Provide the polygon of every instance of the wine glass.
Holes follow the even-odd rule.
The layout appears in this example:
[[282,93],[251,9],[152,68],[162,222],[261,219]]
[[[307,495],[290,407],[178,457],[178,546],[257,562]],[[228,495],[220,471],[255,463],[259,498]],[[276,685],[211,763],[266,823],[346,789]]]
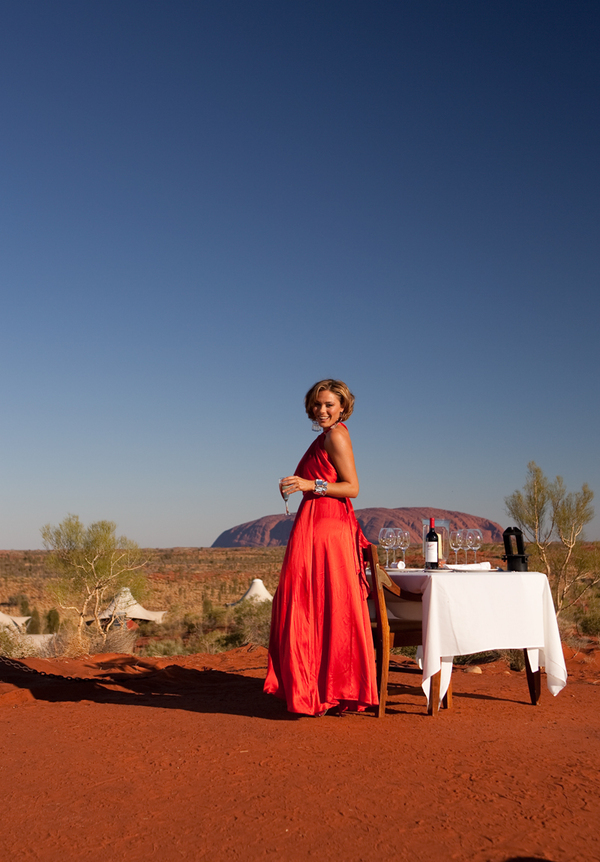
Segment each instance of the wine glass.
[[478,529],[472,529],[473,539],[472,546],[474,553],[474,562],[477,563],[476,556],[477,552],[481,547],[483,539],[482,532]]
[[474,532],[471,528],[465,531],[465,538],[464,542],[466,557],[466,561],[468,564],[468,550],[474,549],[473,548],[475,540]]
[[280,492],[283,498],[285,503],[285,507],[286,515],[290,515],[288,503],[289,496],[285,490],[282,484],[286,477],[280,477],[279,482]]
[[405,565],[405,553],[410,544],[410,534],[408,531],[401,529],[397,529],[396,532],[397,546],[402,550],[403,556],[403,561]]
[[394,567],[396,562],[396,550],[398,547],[398,543],[397,536],[395,528],[390,528],[392,534],[390,543],[390,547],[392,551],[392,567]]
[[381,548],[386,548],[387,534],[387,527],[382,527],[379,532],[378,537],[378,542]]
[[395,537],[393,529],[385,527],[379,531],[379,543],[386,552],[386,568],[389,567],[389,551],[393,544]]
[[458,565],[457,559],[458,557],[458,550],[463,548],[463,530],[451,530],[449,536],[449,541],[451,549],[455,551],[455,565]]
[[400,548],[400,537],[402,530],[398,528],[391,528],[393,533],[393,540],[391,546],[393,550],[392,557],[392,566],[395,566],[396,562],[396,550]]
[[389,552],[387,549],[394,550],[396,541],[396,536],[394,528],[387,527],[386,536],[387,540],[386,553],[387,556],[386,561],[386,567],[389,567]]

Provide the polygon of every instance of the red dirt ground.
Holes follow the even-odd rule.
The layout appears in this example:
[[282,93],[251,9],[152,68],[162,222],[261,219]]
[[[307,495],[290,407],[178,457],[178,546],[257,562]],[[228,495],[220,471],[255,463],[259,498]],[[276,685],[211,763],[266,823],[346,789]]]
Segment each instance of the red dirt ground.
[[[418,672],[410,660],[401,659],[385,720],[370,713],[319,718],[291,716],[280,701],[261,693],[267,658],[263,648],[248,647],[221,654],[139,660],[120,654],[79,660],[25,660],[12,667],[0,661],[0,720],[2,795],[1,860],[53,862],[68,860],[251,860],[412,860],[428,862],[442,858],[478,862],[537,859],[559,862],[593,862],[600,859],[600,666],[598,650],[575,654],[565,647],[569,676],[568,686],[554,699],[543,685],[541,703],[530,705],[524,673],[510,672],[502,662],[482,666],[481,675],[455,668],[453,709],[428,718]],[[64,680],[24,671],[23,665],[76,679]]]

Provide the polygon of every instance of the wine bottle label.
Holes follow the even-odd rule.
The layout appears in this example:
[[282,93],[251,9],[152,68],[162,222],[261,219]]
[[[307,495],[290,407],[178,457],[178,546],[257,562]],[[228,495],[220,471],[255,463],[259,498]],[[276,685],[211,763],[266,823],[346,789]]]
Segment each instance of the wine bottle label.
[[425,563],[438,563],[438,541],[434,542],[426,542],[425,549]]

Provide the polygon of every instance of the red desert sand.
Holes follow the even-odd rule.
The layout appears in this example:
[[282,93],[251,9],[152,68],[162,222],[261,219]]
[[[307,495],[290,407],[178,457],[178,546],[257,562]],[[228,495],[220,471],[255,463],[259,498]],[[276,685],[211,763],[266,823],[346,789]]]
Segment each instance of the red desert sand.
[[[600,697],[598,648],[577,652],[565,647],[569,678],[567,687],[555,698],[543,687],[540,705],[530,705],[524,673],[511,672],[503,662],[482,665],[480,674],[454,668],[454,707],[435,718],[426,715],[419,674],[411,660],[399,658],[386,717],[380,721],[372,713],[316,718],[289,715],[282,702],[261,693],[267,659],[264,648],[248,646],[222,654],[148,659],[109,654],[76,660],[27,659],[12,667],[0,660],[0,710],[2,797],[0,860],[65,860],[291,860],[471,860],[478,862],[536,859],[558,862],[592,862],[600,859]],[[24,671],[25,666],[69,679]]]

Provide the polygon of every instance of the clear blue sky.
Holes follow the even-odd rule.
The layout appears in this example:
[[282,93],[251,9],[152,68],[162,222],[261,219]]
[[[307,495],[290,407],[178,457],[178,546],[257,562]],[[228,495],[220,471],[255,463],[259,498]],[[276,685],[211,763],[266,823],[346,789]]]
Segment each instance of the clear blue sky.
[[351,429],[362,490],[355,507],[435,506],[469,512],[509,525],[503,499],[523,484],[530,459],[577,491],[586,480],[597,494],[597,515],[586,535],[600,540],[599,384],[600,6],[597,2],[429,2],[225,0],[95,0],[0,0],[0,324],[1,398],[0,548],[40,548],[40,527],[76,513],[86,523],[106,517],[143,546],[210,545],[223,529],[282,510],[276,479],[291,472],[313,438],[302,397],[315,380],[328,376],[344,378],[358,398]]

